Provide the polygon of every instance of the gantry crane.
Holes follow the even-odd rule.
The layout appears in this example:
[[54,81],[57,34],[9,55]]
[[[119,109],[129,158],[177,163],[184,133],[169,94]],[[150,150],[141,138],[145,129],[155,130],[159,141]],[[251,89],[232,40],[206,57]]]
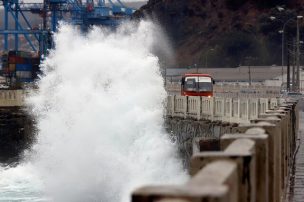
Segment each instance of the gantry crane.
[[[19,36],[23,35],[25,39],[33,51],[38,51],[42,54],[47,52],[45,51],[52,46],[52,33],[56,32],[57,26],[59,21],[62,20],[66,21],[71,24],[80,26],[82,30],[86,30],[90,25],[102,25],[115,27],[123,20],[130,17],[134,13],[134,9],[126,7],[120,0],[112,1],[114,0],[108,0],[107,4],[105,0],[100,0],[96,3],[92,0],[86,0],[85,3],[80,0],[46,0],[42,3],[25,3],[19,0],[1,0],[2,5],[4,8],[4,24],[2,29],[0,29],[0,35],[3,35],[4,39],[4,50],[8,52],[9,46],[9,36],[14,38],[15,51],[19,49]],[[26,14],[27,12],[40,15],[42,22],[39,27],[33,25]],[[14,27],[9,26],[9,22],[10,18],[14,23]]]

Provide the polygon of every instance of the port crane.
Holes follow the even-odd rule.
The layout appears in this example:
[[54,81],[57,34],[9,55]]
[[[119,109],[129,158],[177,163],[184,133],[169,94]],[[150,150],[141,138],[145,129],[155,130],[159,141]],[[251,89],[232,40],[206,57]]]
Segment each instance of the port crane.
[[[52,48],[52,35],[57,29],[58,21],[63,20],[71,24],[79,26],[83,30],[87,30],[92,25],[99,25],[115,27],[121,23],[125,19],[130,17],[135,11],[134,9],[126,7],[120,0],[108,0],[107,2],[104,0],[98,0],[97,4],[94,0],[87,0],[84,2],[81,0],[45,0],[41,3],[27,3],[20,0],[0,0],[0,6],[4,6],[4,17],[3,26],[0,30],[0,37],[2,34],[4,41],[4,51],[9,51],[9,38],[13,36],[14,42],[14,49],[19,50],[19,38],[21,35],[33,51],[39,51],[40,54],[46,54],[47,49]],[[37,26],[32,24],[27,13],[36,14],[40,16],[43,22]],[[13,21],[13,27],[8,23]]]

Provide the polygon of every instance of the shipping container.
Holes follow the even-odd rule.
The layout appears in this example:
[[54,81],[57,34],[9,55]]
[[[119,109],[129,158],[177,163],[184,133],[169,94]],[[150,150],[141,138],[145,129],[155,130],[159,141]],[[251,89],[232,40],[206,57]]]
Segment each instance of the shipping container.
[[32,71],[16,71],[16,76],[19,80],[19,78],[22,79],[24,78],[27,79],[25,78],[32,79]]
[[36,64],[39,65],[40,63],[40,58],[24,58],[24,63],[32,64]]
[[27,83],[35,81],[31,78],[17,78],[17,82],[23,83]]
[[12,72],[16,70],[16,64],[9,64],[9,68],[8,68],[10,72]]
[[2,65],[3,68],[8,67],[8,63],[7,62],[3,62]]
[[35,52],[19,51],[9,51],[9,52],[5,54],[0,58],[2,61],[2,75],[6,77],[9,86],[20,86],[24,85],[21,83],[33,82],[35,78],[36,78],[40,71],[39,64],[40,66],[40,57],[38,52],[34,53]]
[[6,56],[2,56],[1,61],[3,62],[1,63],[8,62],[8,57]]
[[16,64],[16,71],[32,71],[33,67],[33,65],[31,64]]
[[8,61],[9,59],[9,63],[19,64],[23,64],[26,63],[24,58],[23,58],[19,56],[9,56]]
[[29,58],[33,56],[34,55],[30,52],[24,51],[9,51],[8,56],[9,54],[9,57],[13,56],[17,56],[25,58]]
[[7,75],[9,73],[9,69],[10,68],[6,67],[4,68],[3,69],[3,73]]

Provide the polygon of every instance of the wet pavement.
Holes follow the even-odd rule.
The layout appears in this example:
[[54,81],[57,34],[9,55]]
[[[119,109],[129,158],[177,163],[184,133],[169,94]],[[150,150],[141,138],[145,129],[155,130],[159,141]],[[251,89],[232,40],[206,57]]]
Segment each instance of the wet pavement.
[[290,188],[288,196],[286,202],[304,202],[304,112],[300,111],[299,131],[298,135],[297,144],[295,155],[295,159],[291,175],[290,184]]

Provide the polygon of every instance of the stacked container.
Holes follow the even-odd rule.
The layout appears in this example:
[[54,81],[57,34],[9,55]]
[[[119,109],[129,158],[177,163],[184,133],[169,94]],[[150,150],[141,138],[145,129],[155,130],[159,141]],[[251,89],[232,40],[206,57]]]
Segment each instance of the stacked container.
[[6,74],[9,68],[8,59],[8,58],[7,54],[3,54],[1,59],[2,63],[2,70],[3,74]]
[[31,82],[37,77],[37,74],[39,70],[40,58],[37,53],[36,55],[35,55],[30,52],[22,51],[9,51],[7,55],[3,55],[2,61],[8,61],[5,63],[3,63],[3,70],[4,76],[5,76],[10,79],[11,84],[13,79],[14,80],[18,83]]

